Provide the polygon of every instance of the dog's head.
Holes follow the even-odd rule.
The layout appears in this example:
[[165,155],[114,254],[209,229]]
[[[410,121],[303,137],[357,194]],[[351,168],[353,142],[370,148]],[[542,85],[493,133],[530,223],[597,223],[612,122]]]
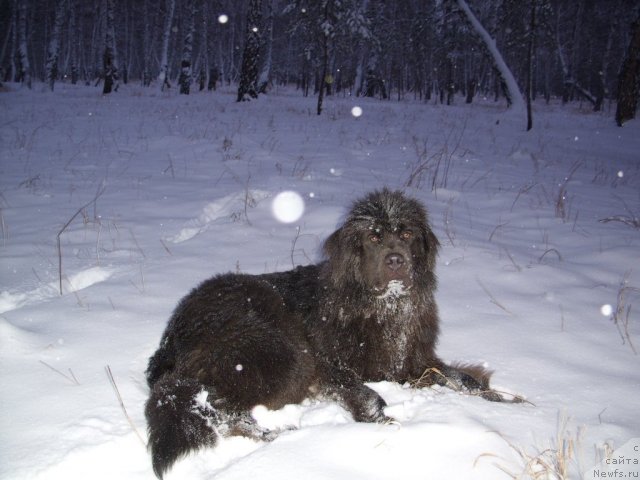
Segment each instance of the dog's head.
[[392,191],[385,189],[371,193],[355,202],[343,225],[326,240],[324,247],[330,270],[330,279],[337,287],[357,286],[377,296],[401,296],[409,292],[416,284],[423,285],[427,282],[436,282],[433,273],[439,243],[429,225],[425,208],[417,201],[406,196],[401,191]]

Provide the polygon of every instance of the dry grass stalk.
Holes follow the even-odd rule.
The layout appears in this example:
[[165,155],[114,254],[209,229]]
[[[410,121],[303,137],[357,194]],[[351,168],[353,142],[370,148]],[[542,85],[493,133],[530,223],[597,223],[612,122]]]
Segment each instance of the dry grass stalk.
[[617,302],[616,309],[612,312],[611,319],[615,325],[621,337],[623,344],[628,343],[634,354],[637,355],[637,351],[630,337],[629,328],[631,305],[627,303],[628,296],[631,294],[640,294],[640,288],[627,285],[629,278],[631,274],[631,270],[626,272],[621,280],[617,296]]
[[640,229],[640,219],[631,209],[623,199],[616,197],[620,200],[628,214],[629,215],[615,215],[598,220],[602,223],[616,222],[620,222],[633,227]]
[[[542,450],[532,453],[514,444],[502,437],[517,454],[523,465],[520,472],[515,472],[505,466],[495,463],[496,467],[514,479],[519,480],[529,479],[536,480],[570,480],[575,478],[570,468],[572,463],[576,461],[576,456],[579,449],[582,433],[581,428],[573,435],[567,431],[568,418],[562,417],[559,421],[558,429],[555,439],[551,440],[551,446]],[[493,454],[488,453],[480,455],[476,461],[480,458],[485,456],[498,457]]]
[[451,198],[447,203],[447,207],[443,215],[445,233],[450,242],[452,246],[455,246],[454,240],[455,238],[455,232],[453,232],[451,228],[452,220],[453,198]]
[[521,267],[517,264],[515,260],[509,251],[506,247],[502,246],[502,248],[511,262],[516,271],[519,272],[522,270],[522,267]]
[[567,175],[559,186],[560,188],[557,195],[555,208],[556,216],[564,221],[568,221],[570,217],[570,212],[566,204],[567,200],[567,185],[570,181],[578,169],[582,166],[582,162],[578,161],[572,167],[568,175]]
[[510,212],[513,212],[513,210],[521,195],[527,193],[538,184],[536,183],[530,183],[532,184],[523,185],[518,192],[510,209]]
[[63,268],[62,259],[61,236],[69,226],[80,214],[84,214],[84,210],[93,204],[94,206],[94,218],[96,218],[95,211],[95,206],[98,199],[104,192],[106,187],[104,183],[101,183],[93,199],[85,204],[76,211],[63,226],[57,234],[58,267],[59,273],[59,289],[60,295],[63,295]]
[[128,413],[124,404],[123,400],[116,383],[112,372],[108,364],[105,368],[108,377],[113,388],[115,392],[121,408],[129,424],[136,435],[142,444],[146,449],[146,443],[140,434]]

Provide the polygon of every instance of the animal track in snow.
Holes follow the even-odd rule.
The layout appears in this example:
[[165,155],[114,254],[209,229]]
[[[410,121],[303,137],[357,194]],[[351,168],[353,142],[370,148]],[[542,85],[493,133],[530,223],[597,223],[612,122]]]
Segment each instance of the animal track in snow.
[[259,202],[270,196],[270,192],[259,190],[249,190],[248,192],[242,191],[236,192],[209,203],[202,209],[202,213],[196,218],[187,221],[181,230],[175,235],[167,237],[166,240],[177,244],[191,239],[207,230],[211,224],[226,223],[242,218],[245,213],[247,207],[253,207]]

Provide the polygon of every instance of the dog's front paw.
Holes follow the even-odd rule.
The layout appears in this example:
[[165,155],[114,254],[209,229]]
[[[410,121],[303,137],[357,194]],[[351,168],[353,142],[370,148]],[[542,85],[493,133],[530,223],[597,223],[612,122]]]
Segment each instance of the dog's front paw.
[[386,415],[384,410],[387,405],[385,401],[375,392],[364,385],[362,389],[352,393],[349,403],[350,410],[355,420],[359,422],[374,423],[379,423],[384,424],[395,420]]
[[394,418],[387,416],[384,412],[384,410],[381,411],[376,413],[369,421],[370,423],[387,424],[397,424],[400,422],[397,422]]
[[[477,392],[480,397],[486,400],[494,402],[506,402],[507,400],[498,393],[492,390],[486,390],[482,391]],[[471,393],[477,393],[472,391]]]

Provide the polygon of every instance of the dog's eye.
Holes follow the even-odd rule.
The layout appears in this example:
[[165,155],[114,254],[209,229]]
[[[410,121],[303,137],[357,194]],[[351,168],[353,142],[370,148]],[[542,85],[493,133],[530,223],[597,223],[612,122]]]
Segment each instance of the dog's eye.
[[379,235],[375,234],[370,234],[368,237],[371,242],[374,243],[378,243],[381,241],[381,237]]
[[404,240],[408,240],[413,237],[413,232],[410,230],[405,230],[400,233],[400,238]]

